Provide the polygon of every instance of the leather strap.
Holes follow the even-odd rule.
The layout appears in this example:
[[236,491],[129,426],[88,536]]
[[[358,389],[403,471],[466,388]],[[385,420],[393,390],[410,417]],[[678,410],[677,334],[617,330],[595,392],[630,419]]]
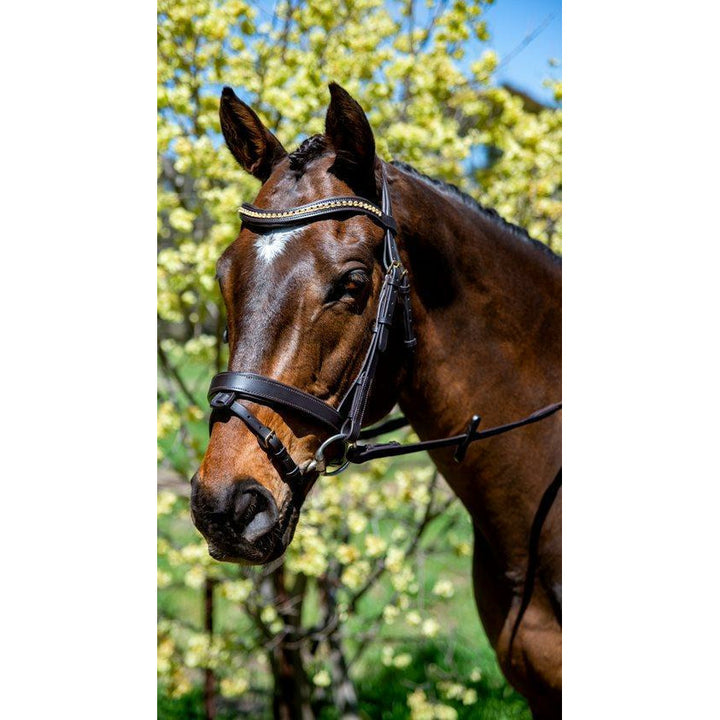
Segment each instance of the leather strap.
[[397,233],[397,228],[394,218],[388,213],[367,200],[357,196],[337,196],[283,210],[270,210],[258,208],[248,203],[244,203],[238,211],[244,223],[251,227],[266,228],[280,228],[297,224],[304,224],[310,221],[314,222],[333,215],[345,213],[358,214],[364,214],[377,222],[387,230],[393,233]]
[[[383,261],[386,272],[378,300],[378,308],[371,342],[359,373],[339,407],[339,413],[346,418],[343,433],[348,443],[356,441],[360,436],[365,412],[380,356],[387,348],[389,335],[398,301],[402,304],[404,311],[405,344],[408,349],[412,349],[416,344],[409,301],[409,284],[407,272],[403,265],[393,232],[387,229],[384,238]],[[393,215],[389,191],[383,168],[382,173],[381,194],[382,212],[389,216]]]
[[359,439],[370,439],[389,432],[405,427],[409,426],[409,422],[406,417],[402,416],[391,418],[383,422],[371,427],[362,430],[359,435]]
[[293,485],[300,479],[303,473],[300,468],[290,455],[287,449],[277,436],[275,432],[260,422],[257,417],[239,402],[235,401],[233,393],[220,391],[212,397],[211,404],[213,408],[210,419],[210,431],[215,423],[232,415],[239,418],[256,437],[260,446],[286,482]]
[[[558,402],[541,408],[525,418],[477,432],[472,429],[463,434],[437,439],[402,445],[396,442],[351,446],[347,452],[347,461],[357,464],[384,457],[394,457],[422,451],[426,451],[455,446],[467,448],[470,443],[505,433],[520,427],[537,422],[557,412],[562,409],[562,403]],[[456,461],[461,462],[465,453],[460,458],[456,453]],[[476,424],[474,415],[471,426]]]
[[358,439],[362,426],[365,412],[380,355],[386,348],[397,298],[397,283],[393,281],[400,268],[394,265],[386,275],[383,282],[378,303],[378,311],[369,348],[359,374],[340,405],[339,413],[347,419],[342,431],[349,443]]
[[211,399],[219,393],[232,393],[235,397],[252,401],[276,409],[287,409],[294,411],[315,422],[320,422],[335,433],[340,432],[345,419],[331,406],[306,392],[272,379],[248,372],[222,372],[212,379],[208,395]]

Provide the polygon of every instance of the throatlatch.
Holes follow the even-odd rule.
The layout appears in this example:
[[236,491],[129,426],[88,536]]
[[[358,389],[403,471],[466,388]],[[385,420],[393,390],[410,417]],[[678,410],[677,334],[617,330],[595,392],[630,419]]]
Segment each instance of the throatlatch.
[[[381,208],[358,196],[332,197],[289,209],[274,211],[243,204],[239,211],[244,225],[261,230],[288,228],[336,216],[366,215],[385,229],[383,259],[385,273],[378,301],[378,308],[370,344],[359,373],[337,409],[306,392],[273,379],[247,372],[222,372],[212,379],[208,395],[212,409],[210,427],[217,421],[233,415],[239,418],[257,438],[259,444],[285,481],[292,486],[305,474],[316,472],[332,475],[339,473],[350,463],[362,463],[373,459],[456,446],[455,460],[461,463],[470,443],[539,421],[561,409],[561,402],[550,405],[521,420],[478,432],[479,416],[473,416],[464,434],[404,445],[395,442],[363,445],[356,444],[358,439],[369,439],[410,424],[405,417],[393,418],[372,428],[362,429],[369,396],[381,354],[387,349],[389,337],[398,304],[402,309],[405,347],[411,352],[417,344],[413,324],[408,273],[402,262],[395,239],[397,231],[383,166],[381,178]],[[313,460],[300,468],[277,435],[242,404],[241,400],[248,400],[278,410],[291,410],[329,430],[329,436],[318,449]],[[331,460],[325,457],[333,446],[340,447]]]

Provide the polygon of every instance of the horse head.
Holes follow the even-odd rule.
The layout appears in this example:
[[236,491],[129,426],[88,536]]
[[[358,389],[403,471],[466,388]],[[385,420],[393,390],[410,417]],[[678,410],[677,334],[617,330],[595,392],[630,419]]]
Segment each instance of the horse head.
[[[217,276],[227,312],[230,371],[256,374],[303,391],[336,408],[360,371],[371,341],[383,278],[383,228],[366,215],[346,213],[291,227],[259,228],[247,222],[217,262]],[[207,452],[192,482],[191,510],[194,522],[207,540],[210,554],[218,560],[262,564],[282,555],[292,538],[302,503],[319,474],[313,462],[317,450],[333,434],[309,417],[286,405],[279,409],[243,400],[243,404],[264,427],[272,430],[300,469],[300,482],[287,483],[246,424],[232,414],[213,424]],[[220,108],[221,125],[226,144],[239,164],[263,183],[252,207],[279,212],[338,195],[365,198],[375,206],[380,202],[382,164],[376,155],[373,133],[361,106],[341,87],[332,83],[324,134],[308,138],[290,155],[250,108],[227,87],[223,90]],[[399,370],[397,359],[384,360],[364,419],[371,422],[387,413],[397,400],[394,378]]]

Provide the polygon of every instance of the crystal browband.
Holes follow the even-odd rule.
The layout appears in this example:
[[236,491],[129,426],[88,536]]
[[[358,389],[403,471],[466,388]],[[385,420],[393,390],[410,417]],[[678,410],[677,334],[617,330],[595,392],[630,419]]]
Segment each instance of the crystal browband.
[[396,226],[394,219],[375,205],[364,199],[352,197],[335,197],[284,210],[266,210],[244,203],[238,210],[239,215],[248,226],[265,227],[280,227],[291,224],[300,223],[308,219],[316,220],[328,215],[344,213],[364,214],[377,221],[381,225],[395,234]]

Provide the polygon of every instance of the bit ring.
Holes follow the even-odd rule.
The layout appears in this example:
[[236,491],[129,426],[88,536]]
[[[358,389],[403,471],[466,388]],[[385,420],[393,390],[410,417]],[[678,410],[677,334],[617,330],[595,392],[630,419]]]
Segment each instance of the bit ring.
[[[318,449],[315,454],[316,469],[322,474],[328,476],[333,476],[338,474],[344,470],[349,464],[347,457],[347,453],[349,445],[346,441],[346,437],[343,433],[339,433],[330,437],[323,442]],[[327,465],[324,454],[327,447],[341,440],[343,441],[343,451],[342,458],[337,462],[332,463],[339,466],[331,471],[327,471]]]

